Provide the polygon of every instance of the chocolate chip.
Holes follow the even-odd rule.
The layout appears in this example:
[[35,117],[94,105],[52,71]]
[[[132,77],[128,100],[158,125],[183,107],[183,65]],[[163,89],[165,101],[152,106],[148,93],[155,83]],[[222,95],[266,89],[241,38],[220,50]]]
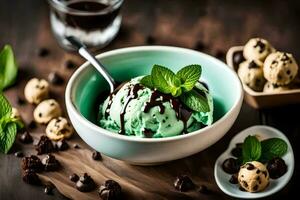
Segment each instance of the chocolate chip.
[[32,137],[29,133],[30,132],[26,131],[22,134],[21,134],[19,138],[20,142],[25,143],[23,144],[28,144],[33,142],[33,138]]
[[260,181],[260,176],[257,176],[256,179],[258,181]]
[[101,199],[104,200],[116,200],[121,199],[122,195],[122,191],[121,187],[116,181],[112,180],[106,180],[103,186],[102,184],[99,188],[98,193]]
[[292,72],[289,70],[287,70],[286,73],[288,75]]
[[257,40],[257,42],[254,46],[254,48],[259,47],[260,48],[259,52],[261,53],[265,50],[266,46],[261,40]]
[[75,68],[75,65],[73,61],[69,60],[68,59],[65,63],[65,67],[69,69],[71,69]]
[[259,168],[258,170],[257,168],[256,174],[259,174],[260,172]]
[[77,182],[79,180],[79,176],[77,174],[73,173],[73,174],[69,176],[69,179],[73,182]]
[[239,165],[238,164],[237,159],[231,158],[229,158],[225,160],[222,165],[223,170],[227,173],[232,174],[238,173],[239,169]]
[[38,52],[38,56],[41,57],[45,57],[49,55],[50,54],[50,50],[46,48],[43,47],[39,49]]
[[49,185],[46,185],[44,188],[44,193],[48,195],[53,195],[53,188],[54,190],[53,186]]
[[253,164],[249,163],[247,163],[246,166],[247,170],[251,170],[255,169],[255,166]]
[[56,141],[56,146],[57,150],[61,151],[65,151],[65,150],[69,149],[69,145],[68,144],[65,140],[66,139],[63,139],[61,140],[57,142]]
[[20,105],[25,105],[26,103],[26,102],[23,98],[18,96],[17,99],[17,104]]
[[29,128],[31,129],[35,129],[37,127],[36,122],[32,120],[28,125]]
[[242,191],[247,191],[242,187],[240,185],[239,190]]
[[235,157],[240,157],[242,154],[242,148],[241,148],[236,147],[232,149],[231,154]]
[[206,48],[205,44],[201,41],[197,41],[193,49],[197,50],[198,51],[202,51]]
[[49,82],[55,85],[60,85],[64,83],[64,79],[57,73],[55,72],[51,72],[48,76],[48,78]]
[[267,171],[262,171],[262,173],[263,173],[266,178],[267,176]]
[[243,51],[238,51],[234,53],[233,56],[233,64],[236,70],[239,66],[239,64],[243,62],[244,60],[245,62],[245,59],[243,55]]
[[287,171],[287,165],[286,165],[284,160],[281,158],[274,158],[269,161],[268,161],[267,165],[267,169],[269,173],[270,177],[270,178],[275,179],[279,178],[280,177],[286,173]]
[[74,144],[73,147],[73,148],[78,149],[80,149],[80,146],[78,144]]
[[29,169],[36,172],[40,172],[43,171],[43,167],[44,168],[40,160],[37,156],[33,155],[30,155],[32,156],[22,158],[21,166],[23,170],[25,170]]
[[19,151],[17,151],[17,153],[16,151],[14,155],[17,157],[23,157],[24,156],[23,152]]
[[204,185],[200,185],[198,191],[203,194],[209,194],[209,189]]
[[179,175],[176,179],[174,183],[175,189],[182,192],[185,192],[189,190],[194,189],[195,186],[191,179],[186,175]]
[[56,160],[55,156],[54,156],[50,154],[49,154],[47,155],[46,156],[46,157],[42,159],[42,163],[44,166],[44,170],[47,171],[55,171],[59,170],[60,166],[61,167],[60,163]]
[[93,151],[92,156],[93,160],[101,160],[102,158],[101,154],[99,152],[95,151]]
[[249,69],[255,68],[259,68],[259,66],[254,62],[256,61],[251,61],[248,66]]
[[253,191],[257,191],[258,189],[258,185],[256,185],[253,187]]
[[146,37],[145,42],[146,44],[151,45],[152,45],[156,43],[156,39],[154,38],[155,37],[150,35]]
[[283,79],[282,78],[282,77],[279,73],[277,76],[278,81],[279,80]]
[[40,139],[35,147],[36,150],[38,155],[49,153],[51,153],[55,151],[55,149],[51,140],[46,136],[41,136]]
[[248,187],[248,183],[246,181],[242,181],[243,186],[247,188]]
[[41,183],[41,182],[38,176],[35,172],[35,171],[31,169],[27,169],[23,172],[22,177],[23,181],[29,184],[36,185],[40,185]]
[[238,184],[238,174],[233,174],[230,179],[229,182],[232,184]]
[[84,175],[80,177],[78,181],[76,183],[76,187],[79,191],[84,192],[89,192],[95,189],[96,185],[93,179],[86,173],[84,173]]

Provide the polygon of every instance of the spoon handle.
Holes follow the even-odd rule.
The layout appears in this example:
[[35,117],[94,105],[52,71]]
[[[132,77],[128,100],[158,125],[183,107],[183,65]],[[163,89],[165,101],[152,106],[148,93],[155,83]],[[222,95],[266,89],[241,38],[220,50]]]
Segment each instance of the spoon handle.
[[115,87],[115,82],[114,80],[107,71],[104,65],[95,58],[87,49],[85,45],[76,38],[72,36],[69,36],[65,38],[78,50],[79,54],[91,63],[97,70],[97,71],[101,73],[101,74],[106,80],[109,84],[111,93],[114,91]]
[[109,83],[110,89],[111,94],[114,91],[115,83],[114,79],[113,79],[107,71],[105,67],[93,56],[89,53],[87,49],[83,47],[81,47],[78,51],[80,55],[90,62],[102,75],[106,80]]

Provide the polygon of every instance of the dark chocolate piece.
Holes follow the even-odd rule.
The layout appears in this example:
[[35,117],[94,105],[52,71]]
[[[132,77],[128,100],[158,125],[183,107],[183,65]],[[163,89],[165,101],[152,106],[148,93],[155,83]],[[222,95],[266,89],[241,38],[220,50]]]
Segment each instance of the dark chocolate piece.
[[105,181],[104,185],[101,185],[98,192],[101,199],[104,200],[117,200],[121,199],[122,195],[122,191],[121,187],[116,181],[112,180],[109,180]]
[[233,56],[233,64],[236,70],[237,69],[238,69],[240,62],[241,64],[244,60],[245,62],[245,59],[243,55],[243,51],[238,51],[234,53]]
[[15,154],[15,156],[20,158],[24,156],[23,152],[22,151],[18,151],[16,152],[15,152],[14,156]]
[[186,175],[179,175],[176,179],[174,183],[175,189],[179,191],[184,192],[188,191],[192,189],[194,189],[195,185],[190,178]]
[[238,184],[238,174],[233,174],[230,179],[229,182],[232,184]]
[[249,69],[255,68],[259,68],[259,66],[254,62],[256,61],[251,61],[248,66]]
[[93,160],[101,160],[102,158],[101,154],[99,152],[95,151],[93,151],[92,156]]
[[249,163],[247,163],[246,166],[247,170],[251,170],[255,169],[255,166],[253,164]]
[[20,135],[19,139],[22,143],[27,144],[32,143],[33,142],[33,138],[32,137],[29,133],[30,132],[26,131],[24,133]]
[[238,164],[237,159],[231,158],[229,158],[225,160],[222,165],[223,170],[227,173],[232,174],[238,173],[239,169],[239,165]]
[[54,156],[50,154],[46,155],[42,160],[42,164],[44,165],[44,170],[47,171],[55,171],[59,170],[61,166],[59,162],[56,160],[55,156]]
[[73,145],[73,148],[78,149],[80,149],[80,147],[77,143]]
[[41,137],[38,143],[35,147],[36,150],[38,155],[44,154],[51,153],[55,151],[55,147],[53,145],[52,141],[46,136],[41,136]]
[[78,181],[76,183],[76,187],[79,191],[84,192],[89,192],[95,189],[96,185],[93,179],[86,173],[84,173],[84,175],[80,177]]
[[35,129],[37,127],[36,122],[32,120],[28,125],[29,128],[31,129]]
[[38,176],[35,172],[36,171],[29,169],[25,169],[27,170],[23,171],[22,178],[24,182],[32,185],[40,185],[41,183],[41,182]]
[[61,139],[63,140],[58,140],[60,141],[56,142],[56,149],[60,151],[64,151],[70,148],[69,147],[69,146],[65,139]]
[[23,170],[25,170],[29,169],[36,172],[40,172],[43,171],[43,166],[40,160],[37,156],[33,155],[30,155],[32,156],[22,158],[22,161],[21,166]]
[[53,195],[53,188],[54,190],[53,186],[49,185],[46,185],[44,188],[44,193],[48,195]]
[[56,72],[51,72],[48,76],[48,78],[49,82],[55,85],[60,85],[64,83],[64,79]]
[[73,174],[69,176],[69,179],[73,182],[77,182],[79,180],[79,176],[77,174],[73,173]]
[[267,165],[267,169],[269,173],[270,178],[275,179],[279,178],[287,172],[287,166],[282,158],[274,158],[269,161],[268,161]]

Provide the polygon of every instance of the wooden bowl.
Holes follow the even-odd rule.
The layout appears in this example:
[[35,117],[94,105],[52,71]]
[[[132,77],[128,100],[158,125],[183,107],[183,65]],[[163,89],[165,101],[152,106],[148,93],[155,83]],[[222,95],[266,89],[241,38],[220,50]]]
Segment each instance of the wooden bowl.
[[[268,108],[272,107],[281,106],[300,103],[300,89],[292,89],[287,91],[283,91],[275,93],[271,93],[257,92],[253,90],[245,84],[243,84],[244,92],[244,98],[247,103],[252,107],[256,109]],[[229,67],[230,67],[236,71],[238,66],[234,66],[233,57],[234,54],[243,51],[243,46],[234,46],[229,49],[226,55],[226,61]]]

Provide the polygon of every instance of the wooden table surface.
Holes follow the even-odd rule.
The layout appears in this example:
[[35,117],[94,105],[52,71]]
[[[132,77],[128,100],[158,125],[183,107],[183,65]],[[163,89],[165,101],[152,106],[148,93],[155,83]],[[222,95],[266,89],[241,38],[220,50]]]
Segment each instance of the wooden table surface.
[[[296,58],[300,58],[300,48],[299,44],[300,26],[298,20],[300,16],[300,2],[287,0],[244,1],[230,0],[226,1],[222,0],[149,0],[145,1],[135,0],[125,0],[123,8],[123,22],[121,30],[117,38],[107,47],[96,53],[123,47],[149,44],[168,45],[195,48],[197,41],[204,45],[202,51],[212,55],[216,55],[224,60],[223,53],[231,46],[245,43],[250,37],[259,36],[266,38],[278,49],[292,52]],[[56,71],[68,79],[74,70],[66,69],[64,65],[67,60],[71,60],[78,66],[83,63],[82,59],[71,53],[66,52],[58,46],[51,32],[49,24],[49,14],[47,2],[39,0],[0,0],[0,48],[5,44],[12,44],[20,68],[17,84],[5,92],[11,103],[19,108],[26,124],[32,120],[31,105],[17,106],[17,96],[22,96],[24,85],[29,78],[34,77],[46,78],[50,72]],[[299,117],[292,117],[300,114],[300,106],[296,105],[259,111],[255,110],[244,104],[236,123],[223,139],[204,151],[187,158],[167,164],[174,168],[181,163],[195,163],[186,165],[193,174],[210,188],[217,195],[200,195],[199,199],[230,199],[230,197],[222,193],[216,185],[213,174],[213,168],[215,160],[227,147],[229,140],[239,131],[252,125],[265,124],[273,126],[284,132],[290,140],[294,149],[296,164],[293,178],[285,188],[268,199],[279,199],[288,198],[297,191],[296,186],[300,168],[297,162],[299,158],[298,145],[300,128]],[[43,188],[24,184],[21,179],[20,162],[13,154],[20,147],[15,144],[9,155],[0,155],[0,200],[29,199],[61,199],[65,198],[56,191],[53,196],[43,194]],[[53,94],[63,106],[63,93],[65,85],[53,88]],[[50,49],[50,54],[45,57],[38,57],[38,50],[43,47]]]

